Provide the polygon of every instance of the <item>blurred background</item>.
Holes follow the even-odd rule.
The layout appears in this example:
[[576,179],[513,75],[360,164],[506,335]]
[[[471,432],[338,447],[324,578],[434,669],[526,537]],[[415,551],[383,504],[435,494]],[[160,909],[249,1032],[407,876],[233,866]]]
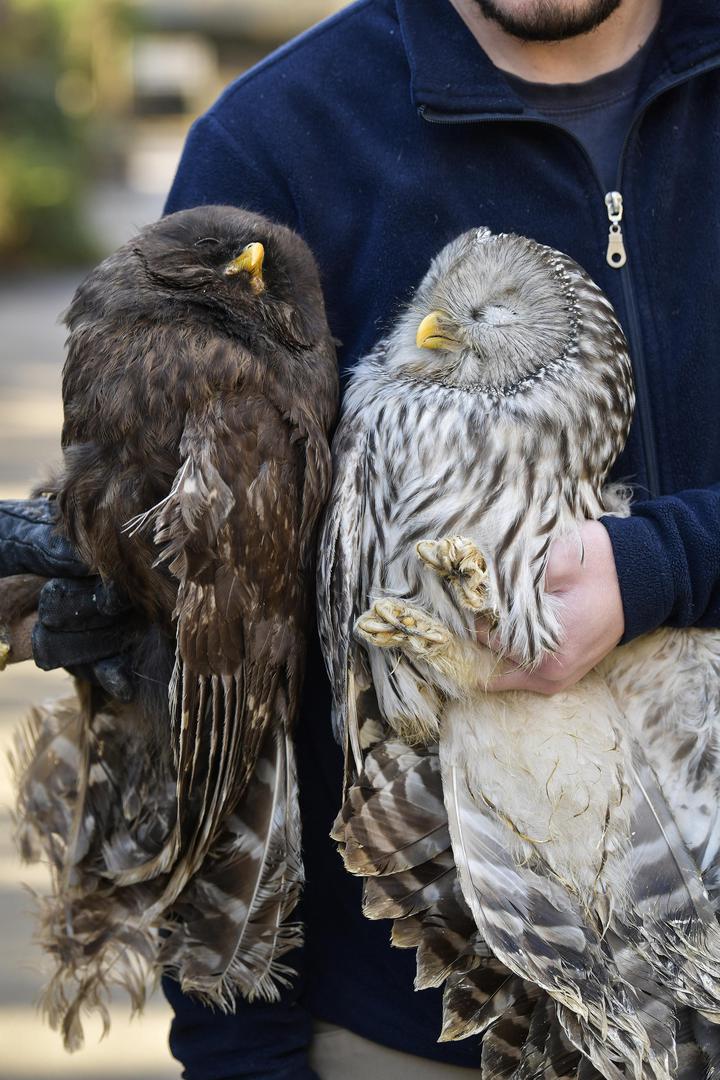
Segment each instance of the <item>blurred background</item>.
[[[344,5],[335,0],[0,0],[0,498],[22,497],[58,456],[61,418],[60,387],[64,333],[57,320],[86,270],[160,213],[190,122],[210,104],[224,85],[283,42]],[[33,944],[32,897],[25,886],[42,892],[47,883],[43,866],[20,867],[12,840],[12,786],[6,759],[14,730],[30,704],[70,689],[65,675],[40,673],[30,664],[21,664],[0,674],[0,1080],[49,1080],[56,1077],[132,1080],[169,1080],[181,1075],[167,1048],[169,1012],[161,995],[154,996],[144,1017],[128,1022],[128,1003],[120,997],[113,1004],[111,1034],[100,1043],[98,1024],[86,1024],[86,1049],[71,1057],[63,1052],[59,1036],[45,1028],[33,1005],[43,978],[42,956]]]

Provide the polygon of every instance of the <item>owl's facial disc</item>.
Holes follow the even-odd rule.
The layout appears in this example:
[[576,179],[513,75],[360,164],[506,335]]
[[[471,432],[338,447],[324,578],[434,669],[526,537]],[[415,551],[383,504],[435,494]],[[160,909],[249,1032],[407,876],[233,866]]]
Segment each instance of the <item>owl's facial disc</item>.
[[249,274],[251,288],[256,293],[262,292],[265,287],[262,271],[265,252],[263,244],[259,242],[252,242],[247,245],[240,254],[227,265],[224,271],[225,277],[231,277],[243,273]]
[[441,310],[432,311],[423,318],[417,329],[416,344],[418,348],[442,350],[449,352],[458,352],[465,348],[472,348],[480,342],[484,333],[512,326],[517,320],[517,312],[502,303],[488,303],[475,308],[467,319],[455,320],[448,312]]
[[503,327],[512,325],[517,319],[517,312],[502,304],[495,304],[489,303],[478,309],[473,313],[476,323],[488,328],[495,327]]
[[461,387],[509,388],[561,357],[572,332],[570,307],[555,269],[543,248],[527,239],[509,234],[492,235],[471,230],[446,246],[436,257],[419,287],[397,339],[403,350],[397,352],[397,362],[422,377]]

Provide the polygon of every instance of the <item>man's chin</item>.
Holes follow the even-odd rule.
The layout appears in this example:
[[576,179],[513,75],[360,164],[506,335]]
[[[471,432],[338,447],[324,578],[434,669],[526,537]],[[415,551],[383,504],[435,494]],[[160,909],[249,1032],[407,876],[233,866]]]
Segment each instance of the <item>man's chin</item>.
[[588,33],[600,25],[619,8],[623,0],[474,0],[484,15],[499,25],[502,29],[520,40],[542,42],[555,42],[565,40]]

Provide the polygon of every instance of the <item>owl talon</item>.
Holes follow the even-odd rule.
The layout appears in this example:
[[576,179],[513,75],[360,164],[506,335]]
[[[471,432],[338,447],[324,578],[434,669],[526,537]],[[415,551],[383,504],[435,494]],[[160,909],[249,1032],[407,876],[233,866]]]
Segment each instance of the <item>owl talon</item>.
[[416,546],[419,557],[436,573],[449,582],[462,606],[471,610],[494,618],[494,613],[488,602],[488,577],[486,560],[471,539],[460,536],[452,536],[436,541],[421,541]]
[[403,602],[385,598],[375,602],[372,607],[357,620],[355,631],[358,637],[375,647],[386,648],[399,648],[420,658],[427,658],[435,655],[446,648],[451,636],[447,628],[421,610]]

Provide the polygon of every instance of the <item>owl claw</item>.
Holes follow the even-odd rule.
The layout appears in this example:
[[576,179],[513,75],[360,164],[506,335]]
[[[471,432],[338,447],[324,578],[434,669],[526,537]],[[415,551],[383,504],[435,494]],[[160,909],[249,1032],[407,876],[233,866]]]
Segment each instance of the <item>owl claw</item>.
[[357,636],[368,643],[381,648],[399,648],[419,658],[426,658],[436,655],[446,648],[451,636],[448,629],[421,610],[403,602],[385,598],[375,602],[372,607],[357,620],[355,630]]
[[436,573],[450,583],[462,606],[475,612],[493,615],[488,600],[488,577],[486,560],[471,539],[460,536],[452,536],[436,541],[427,540],[419,542],[416,547],[419,557]]

